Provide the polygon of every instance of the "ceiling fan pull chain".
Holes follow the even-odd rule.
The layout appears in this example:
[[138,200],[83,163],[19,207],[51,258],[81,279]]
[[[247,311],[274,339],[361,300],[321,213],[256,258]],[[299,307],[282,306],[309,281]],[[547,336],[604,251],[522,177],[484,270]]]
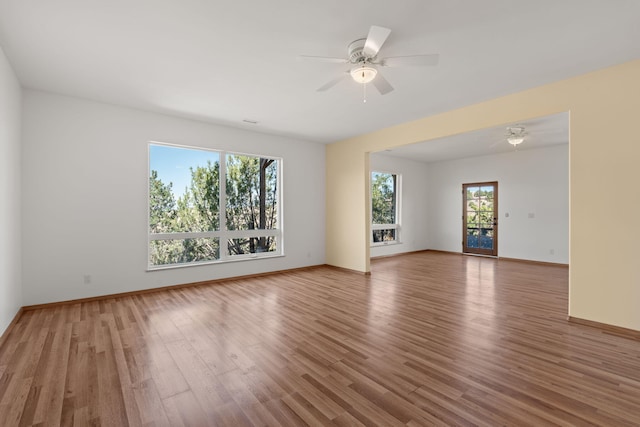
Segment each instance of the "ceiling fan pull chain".
[[362,84],[363,88],[363,103],[366,103],[367,102],[366,97],[366,88],[367,84],[365,83]]

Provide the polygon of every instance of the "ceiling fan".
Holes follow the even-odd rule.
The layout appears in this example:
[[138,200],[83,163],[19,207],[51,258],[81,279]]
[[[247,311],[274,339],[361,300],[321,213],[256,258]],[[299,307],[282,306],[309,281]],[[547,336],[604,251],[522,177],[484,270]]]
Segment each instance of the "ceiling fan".
[[524,126],[514,126],[512,127],[507,127],[507,132],[506,136],[507,142],[515,147],[523,142],[524,138],[527,134],[525,130]]
[[328,82],[316,90],[321,92],[330,89],[344,79],[350,76],[355,81],[362,84],[371,83],[383,95],[395,90],[390,84],[378,71],[378,67],[428,66],[436,66],[439,59],[439,54],[429,54],[378,58],[379,51],[391,32],[387,27],[371,26],[367,38],[356,39],[347,46],[348,58],[338,58],[315,56],[300,56],[299,60],[351,64],[351,68]]
[[524,125],[519,124],[517,125],[513,125],[506,127],[506,132],[503,137],[499,137],[497,134],[493,137],[497,140],[488,147],[493,148],[500,145],[505,141],[512,145],[515,148],[525,140],[525,136],[529,135],[526,130]]

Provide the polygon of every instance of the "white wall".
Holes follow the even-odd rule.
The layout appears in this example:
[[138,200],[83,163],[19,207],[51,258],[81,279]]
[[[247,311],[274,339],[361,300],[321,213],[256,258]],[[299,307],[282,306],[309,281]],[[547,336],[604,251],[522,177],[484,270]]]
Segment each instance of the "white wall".
[[22,305],[21,276],[21,197],[20,190],[21,152],[20,148],[21,122],[21,87],[2,49],[0,47],[0,200],[0,335],[4,332]]
[[[546,148],[513,151],[509,153],[428,164],[429,222],[430,249],[462,252],[462,208],[461,189],[463,183],[498,181],[499,234],[498,239],[498,257],[511,258],[569,264],[568,245],[569,237],[568,144]],[[528,218],[531,212],[535,218]]]
[[376,153],[372,153],[370,157],[370,167],[372,171],[392,172],[401,175],[401,191],[400,244],[396,244],[381,246],[372,246],[370,250],[371,257],[382,256],[428,249],[429,245],[427,222],[428,201],[427,186],[428,176],[427,172],[428,164]]
[[[324,263],[325,207],[325,145],[182,119],[74,98],[27,90],[24,95],[23,186],[24,304],[28,305],[124,292],[164,286],[315,265]],[[282,157],[283,163],[285,257],[181,268],[147,272],[147,147],[150,140]],[[84,284],[84,275],[91,275],[91,284]]]

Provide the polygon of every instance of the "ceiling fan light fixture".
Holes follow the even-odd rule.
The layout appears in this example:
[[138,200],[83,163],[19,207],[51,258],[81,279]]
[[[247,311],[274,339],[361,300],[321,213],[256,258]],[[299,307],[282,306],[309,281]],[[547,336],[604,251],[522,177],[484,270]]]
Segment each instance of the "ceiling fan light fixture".
[[516,146],[523,142],[524,141],[524,137],[509,137],[507,140],[511,145]]
[[377,74],[377,70],[370,66],[366,65],[362,65],[354,68],[349,72],[354,81],[358,83],[365,84],[371,82],[375,78]]

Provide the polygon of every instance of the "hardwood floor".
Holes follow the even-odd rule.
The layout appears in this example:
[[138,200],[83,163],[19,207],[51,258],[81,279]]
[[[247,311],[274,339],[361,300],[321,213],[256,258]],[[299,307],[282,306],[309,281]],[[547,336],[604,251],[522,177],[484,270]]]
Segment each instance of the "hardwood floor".
[[328,267],[204,286],[28,311],[24,313],[0,350],[0,426],[98,425],[105,426],[192,426],[335,425],[339,426],[498,425],[604,425],[609,426],[640,425],[640,341],[610,334],[603,330],[567,322],[567,268],[438,253],[424,252],[372,261],[372,276],[359,275]]

